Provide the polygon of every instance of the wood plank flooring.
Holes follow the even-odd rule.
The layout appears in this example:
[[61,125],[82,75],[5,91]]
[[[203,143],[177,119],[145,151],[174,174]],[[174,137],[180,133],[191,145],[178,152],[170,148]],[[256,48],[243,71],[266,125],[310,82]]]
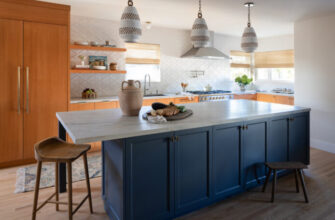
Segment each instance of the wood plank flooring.
[[[256,188],[208,207],[181,217],[177,220],[209,220],[230,219],[239,220],[245,219],[249,220],[256,219],[292,219],[296,220],[301,219],[327,219],[331,220],[335,219],[335,154],[328,153],[321,150],[311,149],[311,165],[309,169],[305,171],[305,178],[310,200],[309,204],[304,203],[304,198],[302,192],[299,194],[295,193],[295,184],[294,175],[289,175],[278,180],[278,184],[275,203],[270,203],[271,189],[270,184],[266,193],[261,193],[261,187]],[[0,169],[0,219],[8,220],[15,219],[31,219],[32,206],[33,200],[33,192],[14,194],[17,168]],[[89,213],[88,203],[85,203],[79,211],[75,214],[74,219],[109,219],[104,211],[101,196],[101,178],[91,179],[94,215]],[[66,206],[61,206],[61,212],[55,212],[55,205],[48,204],[38,212],[37,219],[45,219],[50,220],[57,219],[67,219]],[[78,202],[86,193],[85,181],[73,183],[74,193],[74,202]],[[40,202],[46,198],[53,192],[54,188],[40,189]],[[63,194],[59,197],[65,201],[67,200],[67,194]]]

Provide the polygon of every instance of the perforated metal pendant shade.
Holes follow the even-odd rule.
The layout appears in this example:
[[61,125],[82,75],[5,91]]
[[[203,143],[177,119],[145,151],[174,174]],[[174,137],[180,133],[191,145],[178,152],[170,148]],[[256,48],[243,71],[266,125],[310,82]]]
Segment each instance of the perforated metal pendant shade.
[[196,18],[192,27],[191,34],[191,40],[194,48],[197,48],[206,47],[210,46],[210,34],[208,30],[207,24],[205,20],[202,16],[201,5],[201,0],[199,0],[199,8],[198,17]]
[[136,9],[133,5],[133,4],[132,0],[128,0],[128,6],[125,8],[123,13],[121,17],[119,32],[120,37],[126,42],[137,42],[142,34],[140,18],[138,13]]
[[248,53],[251,53],[255,51],[258,47],[258,41],[256,33],[254,29],[251,25],[250,18],[250,7],[254,6],[254,3],[250,2],[248,2],[244,4],[246,5],[244,6],[248,7],[248,23],[246,28],[245,28],[242,36],[241,45],[242,50]]

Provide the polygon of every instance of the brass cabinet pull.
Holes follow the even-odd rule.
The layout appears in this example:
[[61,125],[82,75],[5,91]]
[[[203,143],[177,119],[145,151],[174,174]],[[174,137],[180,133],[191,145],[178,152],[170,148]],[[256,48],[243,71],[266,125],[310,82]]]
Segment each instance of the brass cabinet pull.
[[29,113],[29,67],[26,67],[26,113]]
[[175,136],[175,140],[178,141],[179,141],[179,137],[177,136]]
[[17,87],[18,91],[17,89],[18,95],[17,94],[18,101],[17,99],[18,103],[18,114],[20,114],[21,106],[21,101],[20,103],[21,97],[21,78],[20,80],[21,73],[20,75],[21,71],[21,67],[19,65],[17,69],[18,79],[18,83]]

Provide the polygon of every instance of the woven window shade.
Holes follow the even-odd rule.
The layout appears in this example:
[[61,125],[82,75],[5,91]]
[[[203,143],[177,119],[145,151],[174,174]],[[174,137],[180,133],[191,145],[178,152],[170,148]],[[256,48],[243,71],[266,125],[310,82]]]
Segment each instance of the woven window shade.
[[277,51],[261,52],[256,52],[255,55],[255,67],[258,68],[290,68],[294,67],[294,50],[285,50],[281,51]]
[[251,64],[251,57],[250,53],[246,53],[241,51],[231,51],[230,54],[232,61],[230,65],[233,68],[250,68]]
[[126,63],[129,64],[160,64],[160,45],[158,44],[153,44],[133,43],[126,43],[127,52],[126,53]]

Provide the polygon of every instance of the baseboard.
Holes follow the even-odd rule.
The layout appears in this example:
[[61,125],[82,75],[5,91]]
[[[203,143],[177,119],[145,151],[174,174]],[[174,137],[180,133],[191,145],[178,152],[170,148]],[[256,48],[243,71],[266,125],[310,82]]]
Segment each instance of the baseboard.
[[310,143],[311,147],[315,148],[335,154],[335,144],[333,143],[331,143],[323,141],[316,139],[311,138]]

